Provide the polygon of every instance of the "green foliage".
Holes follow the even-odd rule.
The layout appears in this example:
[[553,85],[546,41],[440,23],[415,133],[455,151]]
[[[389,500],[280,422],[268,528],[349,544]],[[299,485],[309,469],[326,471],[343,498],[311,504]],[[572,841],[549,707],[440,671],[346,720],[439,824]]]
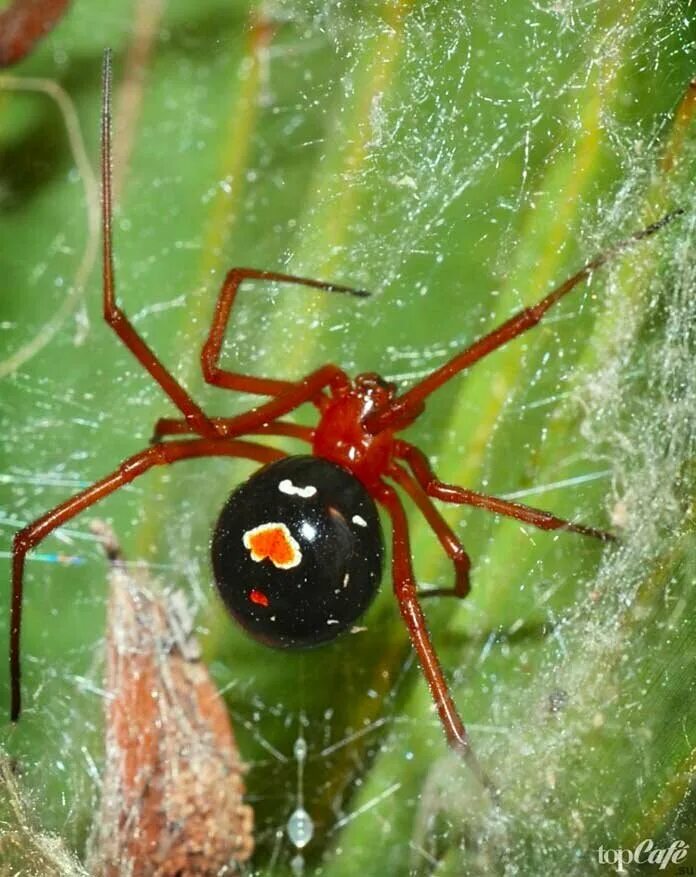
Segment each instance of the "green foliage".
[[[128,557],[148,561],[170,585],[187,588],[199,604],[205,651],[233,715],[258,820],[254,874],[288,874],[293,850],[276,839],[297,802],[293,748],[300,724],[310,749],[303,794],[317,831],[304,856],[325,875],[600,874],[595,850],[683,838],[696,851],[693,775],[696,753],[694,534],[695,337],[694,127],[684,95],[693,72],[694,31],[685,2],[501,4],[280,2],[254,10],[246,3],[176,0],[164,6],[75,2],[67,17],[11,77],[44,77],[62,86],[77,115],[91,163],[97,165],[101,54],[107,44],[114,50],[117,91],[117,271],[120,301],[163,360],[210,412],[230,415],[254,403],[205,386],[197,361],[221,280],[233,264],[289,270],[375,290],[364,304],[291,288],[245,290],[224,355],[256,374],[296,377],[325,361],[410,382],[573,272],[585,258],[679,204],[688,214],[599,273],[538,328],[438,392],[408,436],[429,454],[443,480],[528,501],[567,517],[622,529],[622,544],[606,550],[575,535],[541,533],[471,510],[446,510],[474,561],[474,592],[464,604],[427,605],[431,629],[477,753],[502,787],[501,809],[495,810],[467,770],[448,753],[387,583],[365,622],[367,629],[316,653],[283,655],[265,650],[234,630],[211,591],[207,549],[211,525],[229,489],[252,470],[246,462],[197,461],[150,474],[91,513],[112,519]],[[78,283],[90,239],[84,188],[56,101],[0,77],[0,263],[3,277],[2,322],[3,527],[8,549],[12,532],[147,444],[155,418],[175,413],[100,318],[100,272],[92,260],[87,284]],[[104,630],[105,564],[88,531],[88,512],[38,550],[79,556],[82,566],[29,562],[23,647],[26,714],[3,742],[21,767],[38,823],[81,854],[97,798],[101,740],[100,657]],[[431,533],[415,513],[411,518],[416,569],[424,585],[445,585],[452,573]],[[46,322],[57,312],[56,331],[39,344]],[[136,47],[149,47],[138,68]]]

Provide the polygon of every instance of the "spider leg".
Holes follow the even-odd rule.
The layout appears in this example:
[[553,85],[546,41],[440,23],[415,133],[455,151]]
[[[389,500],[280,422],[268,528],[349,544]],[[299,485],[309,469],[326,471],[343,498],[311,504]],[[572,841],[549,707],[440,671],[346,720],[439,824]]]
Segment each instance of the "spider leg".
[[170,373],[134,328],[121,308],[117,306],[115,299],[115,279],[112,242],[111,131],[111,104],[112,82],[111,53],[108,49],[104,54],[103,75],[103,95],[101,125],[102,158],[101,167],[102,199],[103,269],[103,312],[105,320],[114,330],[125,345],[180,410],[191,427],[191,431],[201,435],[213,438],[217,435],[216,430],[202,409]]
[[[328,388],[331,392],[350,389],[352,383],[344,371],[332,364],[327,364],[312,372],[296,383],[290,383],[277,395],[270,400],[248,411],[230,418],[224,418],[224,436],[232,438],[260,430],[270,429],[274,421],[306,403],[313,402],[323,395],[323,391]],[[209,420],[210,427],[216,431],[215,422]],[[158,435],[156,427],[155,440]],[[193,427],[191,431],[199,431]],[[291,434],[284,432],[278,434]],[[290,429],[290,425],[285,426]]]
[[495,796],[497,791],[480,765],[471,747],[465,727],[452,698],[431,639],[419,600],[411,561],[407,517],[394,488],[384,483],[375,489],[375,497],[383,506],[391,518],[393,535],[392,552],[392,564],[394,592],[404,621],[434,702],[450,747],[464,758],[481,783]]
[[678,216],[684,213],[683,209],[678,209],[599,254],[589,261],[579,270],[534,305],[521,310],[492,331],[476,341],[403,394],[392,401],[391,405],[367,417],[364,423],[367,429],[374,433],[389,427],[402,428],[410,423],[423,411],[424,399],[460,372],[469,367],[485,356],[538,324],[546,313],[551,308],[596,270],[620,253],[655,233]]
[[[313,439],[313,428],[279,420],[247,431],[250,434],[260,434],[288,436],[311,443]],[[188,423],[184,419],[161,418],[156,422],[151,443],[154,443],[169,435],[189,435],[192,431]],[[210,418],[220,436],[227,436],[227,430],[233,428],[235,418],[222,418],[214,417]]]
[[439,596],[453,596],[463,599],[470,592],[470,578],[469,574],[471,563],[469,556],[448,524],[436,508],[421,485],[411,475],[395,463],[388,473],[406,492],[419,509],[442,545],[445,552],[453,562],[455,574],[454,586],[450,588],[436,588],[417,592],[420,598]]
[[369,296],[368,292],[341,285],[276,272],[246,268],[233,268],[228,273],[223,283],[215,309],[210,331],[201,353],[201,365],[204,378],[207,383],[223,388],[262,395],[275,396],[292,387],[293,383],[283,380],[271,379],[242,374],[219,368],[218,362],[230,313],[240,286],[246,280],[266,280],[301,285],[326,291],[345,293],[361,297]]
[[69,0],[34,0],[30,3],[23,0],[16,0],[0,13],[0,67],[5,67],[17,62],[26,56],[38,41],[51,31],[64,13]]
[[612,533],[569,521],[532,507],[441,482],[436,477],[425,454],[412,445],[399,440],[396,444],[396,455],[407,462],[417,480],[428,496],[436,498],[448,503],[465,504],[483,508],[496,514],[514,518],[544,530],[565,530],[596,538],[602,541],[615,541],[616,537]]
[[153,446],[128,458],[112,473],[59,505],[24,528],[15,535],[13,544],[10,637],[11,714],[12,721],[18,720],[21,708],[20,675],[20,641],[23,593],[23,573],[26,554],[54,530],[90,506],[137,478],[154,466],[171,464],[180,460],[210,456],[226,456],[250,459],[264,464],[283,458],[285,454],[272,448],[248,442],[232,441],[225,439],[195,439],[187,441],[177,441]]
[[291,384],[287,390],[263,404],[226,420],[225,427],[225,436],[231,438],[255,431],[261,428],[270,427],[273,422],[305,403],[312,402],[327,387],[333,391],[343,388],[348,389],[351,381],[344,372],[335,365],[328,364],[319,368],[296,383]]
[[[333,284],[269,272],[235,269],[228,276],[223,286],[208,340],[204,346],[202,356],[204,375],[211,383],[277,397],[271,402],[230,421],[234,435],[254,429],[321,395],[325,386],[348,382],[346,376],[335,366],[324,366],[297,383],[282,381],[269,382],[264,379],[241,376],[239,382],[235,376],[226,385],[225,374],[216,364],[226,322],[239,284],[247,277],[295,282],[331,291],[348,292],[362,297],[368,293]],[[115,286],[112,245],[111,144],[111,57],[108,51],[104,55],[102,123],[102,194],[104,317],[128,348],[180,410],[194,433],[211,438],[219,436],[216,426],[186,391],[167,370],[134,328],[122,310],[115,304]]]

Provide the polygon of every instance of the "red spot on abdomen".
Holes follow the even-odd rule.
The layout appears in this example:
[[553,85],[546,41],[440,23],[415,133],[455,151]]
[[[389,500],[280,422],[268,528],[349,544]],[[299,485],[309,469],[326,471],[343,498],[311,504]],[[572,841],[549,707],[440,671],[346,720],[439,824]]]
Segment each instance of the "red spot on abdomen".
[[268,558],[277,568],[288,569],[297,566],[302,558],[300,547],[289,531],[285,524],[273,522],[256,527],[243,534],[243,544],[250,552],[252,559],[258,563]]
[[256,604],[264,607],[268,607],[269,603],[268,597],[262,592],[255,589],[252,589],[249,594],[250,601]]

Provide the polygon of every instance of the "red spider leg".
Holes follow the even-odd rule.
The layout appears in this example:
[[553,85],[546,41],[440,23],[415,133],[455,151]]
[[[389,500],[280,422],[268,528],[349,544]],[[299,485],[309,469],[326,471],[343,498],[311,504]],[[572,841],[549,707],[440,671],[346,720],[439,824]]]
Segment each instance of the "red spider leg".
[[[123,312],[114,303],[114,276],[112,250],[111,147],[111,55],[107,49],[104,58],[104,92],[102,112],[102,170],[104,258],[103,270],[104,284],[104,316],[126,345],[182,412],[192,431],[203,436],[214,438],[218,436],[215,426],[203,411],[165,368],[132,326]],[[229,435],[240,435],[270,422],[318,396],[326,386],[348,385],[349,381],[343,372],[335,366],[327,365],[313,372],[301,381],[284,385],[284,392],[268,403],[230,420]]]
[[187,392],[167,370],[147,344],[138,334],[122,310],[115,304],[115,281],[112,246],[112,197],[111,174],[112,157],[111,140],[111,113],[112,71],[110,50],[104,52],[103,73],[103,97],[101,123],[102,160],[101,165],[102,200],[103,261],[103,308],[104,318],[135,357],[176,405],[190,424],[193,432],[212,438],[218,436],[215,428],[203,411]]
[[[313,429],[309,427],[282,421],[273,422],[247,431],[248,434],[265,434],[286,436],[312,443],[313,437]],[[183,419],[161,418],[156,422],[152,442],[158,441],[165,436],[172,435],[186,435],[192,432],[188,423]],[[221,436],[226,436],[228,428],[233,428],[235,418],[222,418],[214,417],[210,419]]]
[[10,66],[25,57],[31,51],[35,44],[51,30],[61,18],[69,4],[69,0],[15,0],[12,4],[0,13],[0,67]]
[[228,272],[219,294],[209,334],[201,353],[201,365],[205,381],[215,386],[243,392],[275,396],[295,386],[289,381],[252,376],[223,369],[217,365],[232,307],[241,284],[248,279],[266,280],[301,285],[330,292],[340,292],[362,297],[371,295],[366,291],[358,290],[345,286],[282,273],[248,268],[233,268]]
[[325,388],[335,391],[341,389],[348,390],[352,384],[345,373],[335,365],[328,364],[319,368],[296,383],[290,385],[289,389],[267,402],[255,408],[225,420],[225,437],[234,438],[272,424],[276,420],[304,404],[315,400]]
[[445,552],[453,562],[455,573],[455,582],[453,588],[436,588],[418,592],[420,598],[439,596],[455,596],[461,598],[466,597],[470,590],[470,581],[469,574],[471,562],[461,543],[440,513],[435,507],[423,488],[410,474],[394,463],[388,473],[407,493],[423,515],[440,542]]
[[364,425],[370,432],[375,433],[389,427],[400,429],[412,422],[423,410],[424,399],[460,372],[503,345],[538,324],[546,312],[584,280],[613,257],[653,234],[685,211],[678,209],[599,254],[585,264],[582,268],[534,305],[521,310],[488,334],[479,339],[390,403],[389,407],[376,412],[365,419]]
[[98,501],[137,478],[154,466],[171,464],[180,460],[211,456],[226,456],[250,459],[265,464],[283,458],[285,454],[277,450],[253,443],[223,439],[196,439],[187,441],[176,441],[153,446],[128,458],[112,473],[59,505],[15,534],[13,545],[12,590],[10,635],[11,719],[17,721],[21,708],[20,675],[20,638],[23,596],[23,573],[26,554],[55,529]]
[[615,541],[616,537],[609,532],[565,520],[542,510],[463,488],[443,483],[437,479],[427,458],[419,449],[403,441],[396,441],[395,446],[395,455],[406,460],[418,481],[428,495],[448,503],[465,504],[483,508],[494,513],[514,518],[544,530],[565,530],[596,538],[602,541]]
[[383,483],[374,489],[374,496],[386,509],[391,519],[393,536],[392,549],[392,568],[394,592],[403,618],[441,721],[448,742],[452,749],[463,756],[481,783],[496,796],[496,790],[480,765],[472,750],[465,727],[452,698],[429,634],[425,618],[419,603],[417,589],[412,567],[407,519],[402,505],[394,489]]

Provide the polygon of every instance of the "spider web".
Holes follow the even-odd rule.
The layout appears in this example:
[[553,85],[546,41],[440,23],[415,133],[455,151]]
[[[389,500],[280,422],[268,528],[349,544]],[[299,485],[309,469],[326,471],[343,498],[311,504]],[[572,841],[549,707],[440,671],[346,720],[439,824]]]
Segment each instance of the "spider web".
[[[544,534],[470,510],[445,511],[474,562],[474,591],[466,603],[427,605],[431,632],[477,754],[502,788],[498,810],[447,749],[386,582],[361,631],[321,651],[292,655],[265,651],[234,630],[210,591],[209,530],[229,490],[253,470],[246,462],[198,461],[148,475],[46,539],[28,563],[23,647],[25,714],[17,729],[3,731],[4,746],[21,769],[22,807],[5,813],[0,862],[11,847],[29,873],[72,873],[64,855],[47,864],[45,838],[82,858],[99,796],[103,753],[105,559],[88,526],[91,516],[112,521],[128,558],[196,605],[205,656],[229,706],[247,772],[248,800],[256,811],[256,853],[247,874],[603,874],[596,848],[632,848],[646,837],[662,848],[679,838],[696,850],[690,781],[695,743],[693,465],[696,428],[693,131],[688,88],[695,37],[686,3],[511,2],[478,12],[458,3],[271,2],[255,9],[212,2],[150,3],[132,15],[112,1],[97,15],[81,5],[17,73],[57,80],[74,104],[94,164],[101,47],[112,45],[123,90],[117,108],[117,271],[120,297],[138,329],[208,411],[233,415],[257,400],[215,392],[200,380],[197,357],[225,270],[246,264],[326,278],[374,290],[365,303],[286,288],[244,290],[224,356],[255,374],[294,378],[329,360],[352,372],[375,370],[404,387],[573,272],[583,260],[678,205],[687,213],[654,239],[599,272],[534,331],[437,393],[407,437],[425,450],[442,478],[620,531],[622,544],[608,551],[570,534]],[[83,186],[59,110],[44,96],[0,92],[0,258],[11,294],[2,302],[3,362],[17,366],[3,378],[2,530],[6,557],[13,532],[146,445],[155,419],[174,412],[100,320],[98,266],[84,285],[84,258],[92,246]],[[451,571],[421,519],[410,515],[418,581],[426,587],[450,583]],[[69,296],[75,307],[47,340],[24,353]],[[305,810],[315,829],[307,845],[296,817]]]

